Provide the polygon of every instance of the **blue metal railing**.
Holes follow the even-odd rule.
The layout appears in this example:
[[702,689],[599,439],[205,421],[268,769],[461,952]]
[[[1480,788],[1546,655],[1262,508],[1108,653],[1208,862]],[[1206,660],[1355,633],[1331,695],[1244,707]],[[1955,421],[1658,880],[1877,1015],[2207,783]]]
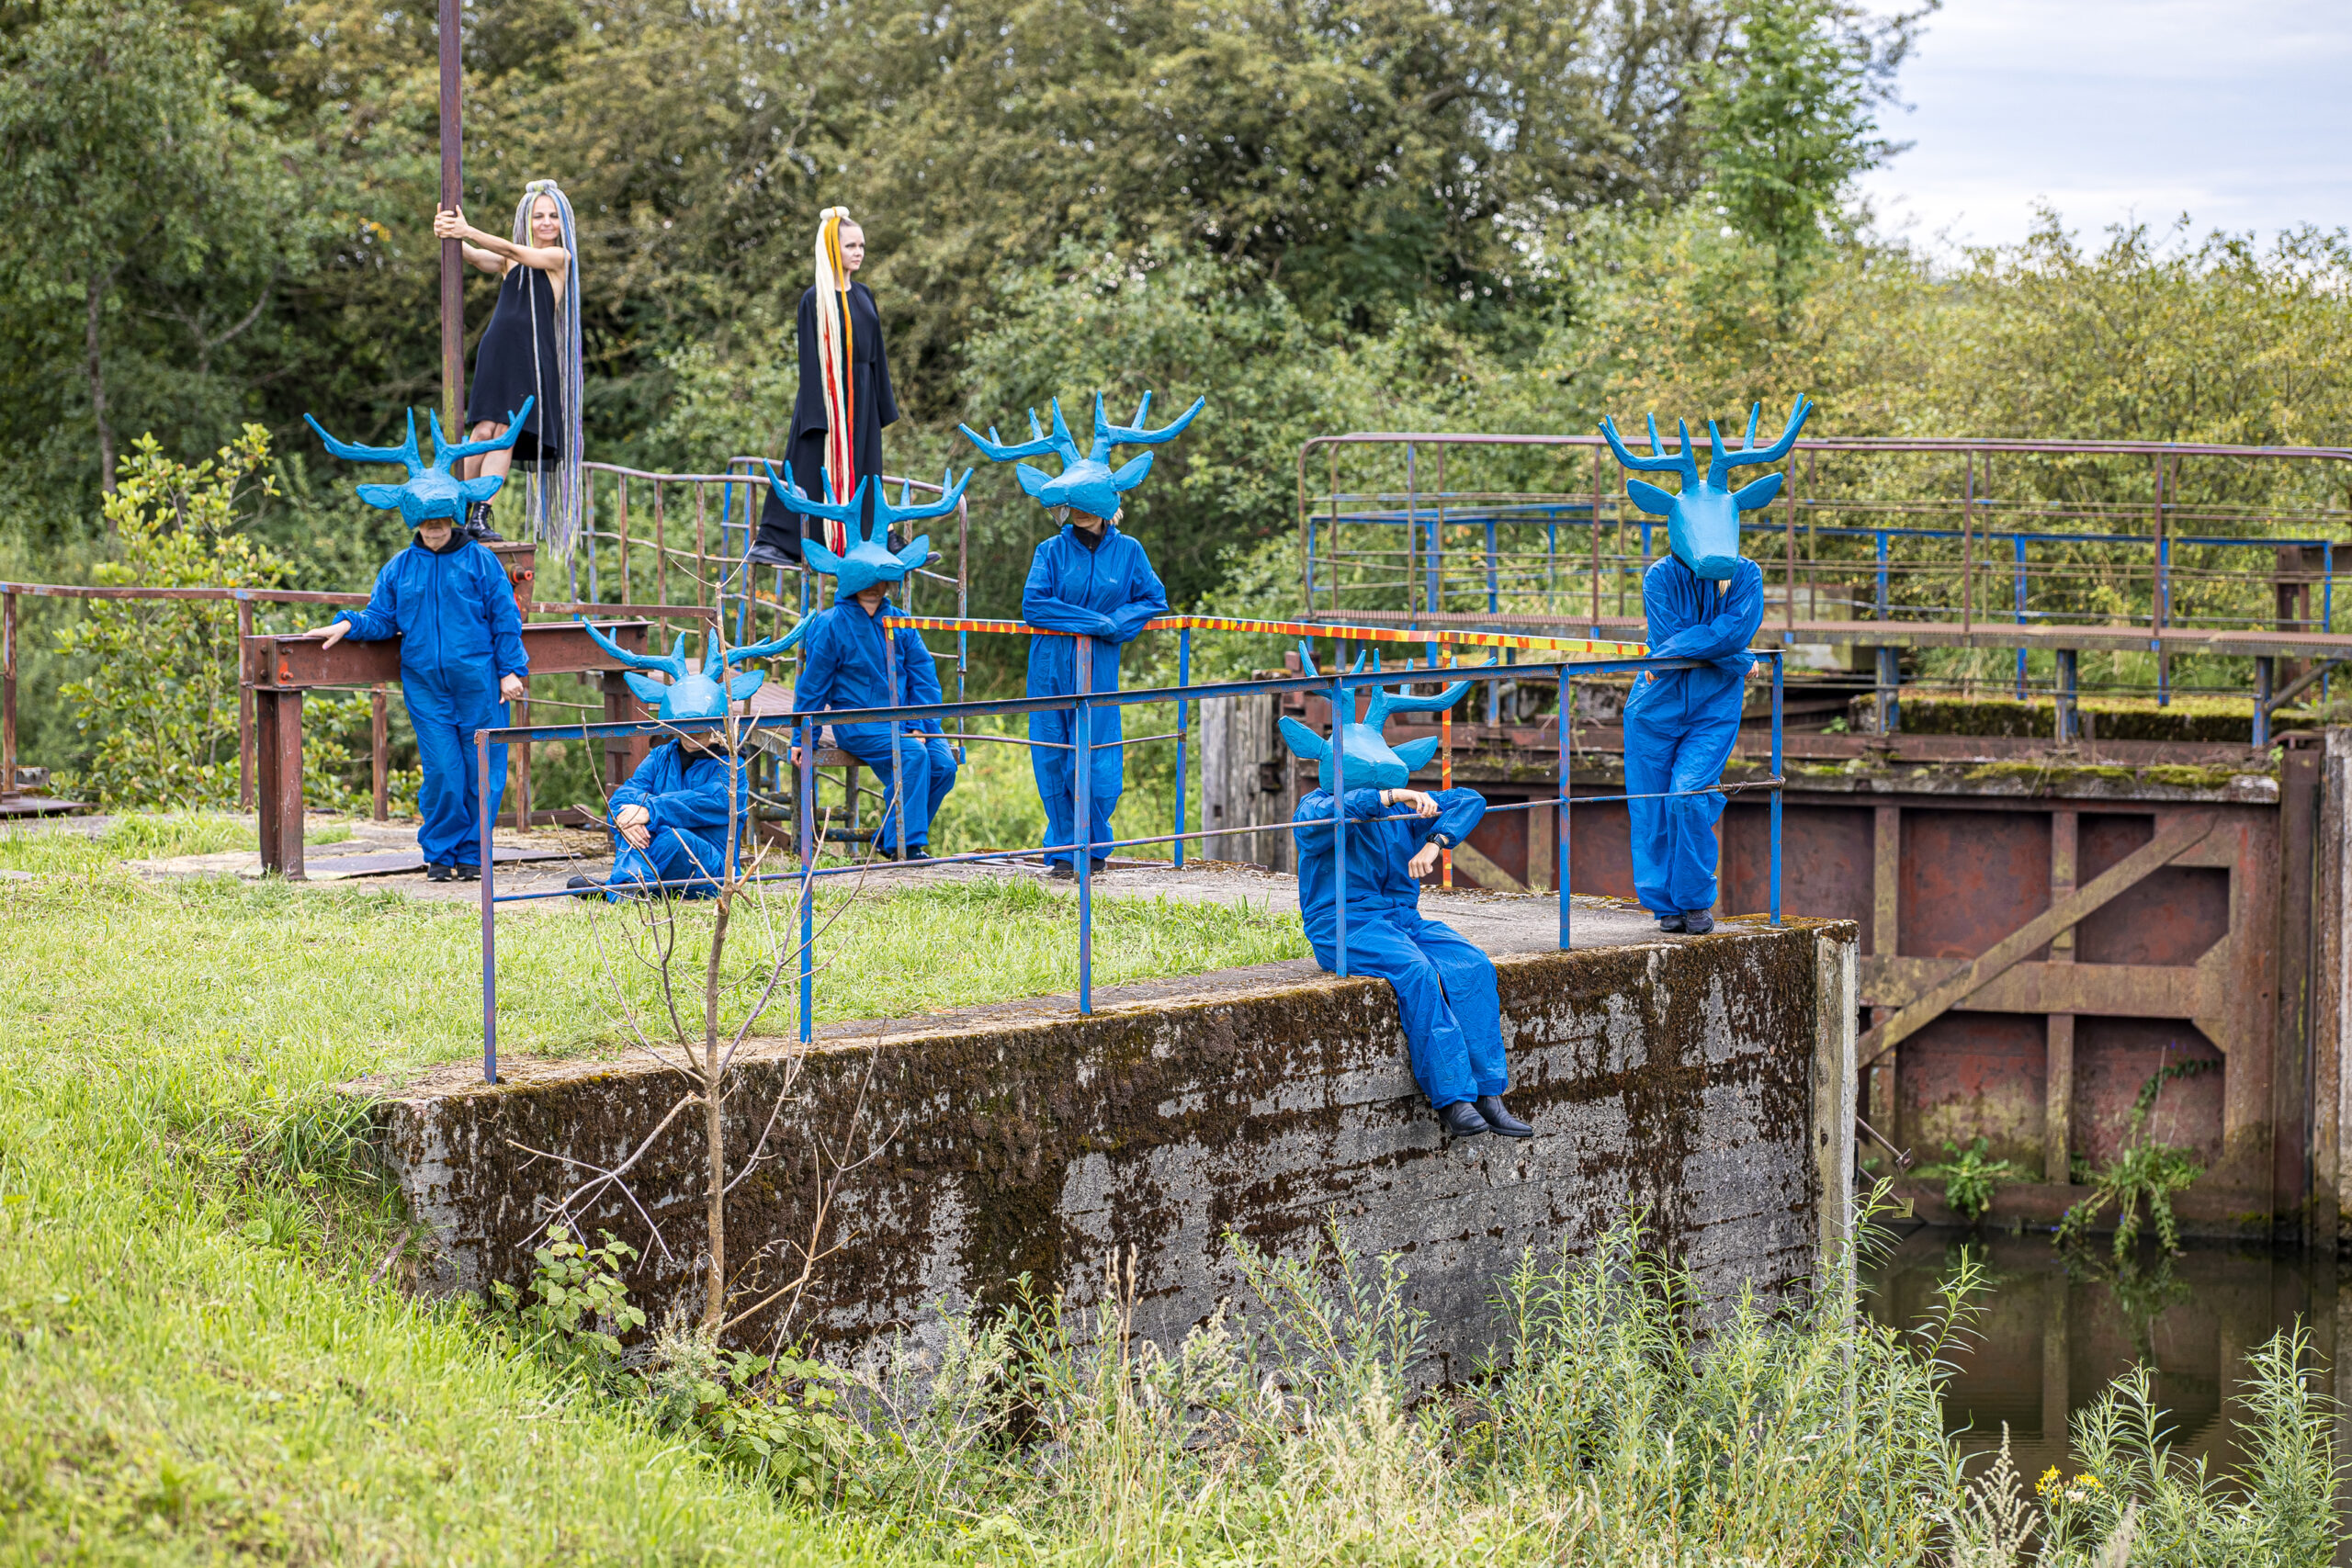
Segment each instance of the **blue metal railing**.
[[[1781,924],[1783,667],[1779,650],[1756,650],[1754,658],[1770,662],[1770,762],[1768,778],[1699,790],[1570,797],[1574,680],[1577,677],[1700,667],[1698,660],[1609,658],[1446,669],[1409,669],[1197,684],[1190,681],[1190,628],[1182,631],[1177,686],[1090,692],[1091,639],[1080,638],[1075,694],[695,721],[641,721],[503,727],[475,732],[480,795],[481,978],[484,1079],[497,1082],[496,911],[500,905],[579,896],[570,887],[498,893],[491,832],[498,804],[490,790],[492,747],[519,741],[672,737],[734,728],[737,766],[751,767],[745,749],[759,731],[790,731],[797,747],[795,819],[799,865],[786,872],[736,874],[741,813],[730,814],[727,864],[713,875],[632,886],[649,893],[707,889],[720,876],[739,885],[791,882],[798,884],[797,1038],[807,1043],[814,1035],[815,887],[819,879],[868,872],[871,863],[819,866],[814,809],[817,730],[832,724],[888,723],[893,756],[900,723],[1069,711],[1077,760],[1072,816],[1086,841],[895,862],[896,870],[966,865],[1069,852],[1074,858],[1079,917],[1078,998],[1080,1014],[1092,1012],[1091,863],[1114,850],[1170,844],[1177,867],[1186,841],[1281,829],[1282,825],[1188,830],[1183,784],[1186,706],[1211,698],[1299,692],[1327,695],[1334,716],[1352,713],[1357,689],[1416,680],[1555,682],[1559,684],[1558,794],[1554,797],[1488,807],[1487,815],[1547,808],[1555,811],[1559,948],[1571,947],[1572,807],[1765,788],[1770,794],[1769,920]],[[1173,833],[1094,841],[1088,830],[1094,711],[1164,701],[1178,705],[1178,762]],[[1336,974],[1347,976],[1347,818],[1335,811]],[[1344,760],[1333,748],[1333,795],[1345,797]],[[1324,626],[1317,634],[1348,640],[1351,628]],[[1391,631],[1364,629],[1366,640],[1393,638]]]

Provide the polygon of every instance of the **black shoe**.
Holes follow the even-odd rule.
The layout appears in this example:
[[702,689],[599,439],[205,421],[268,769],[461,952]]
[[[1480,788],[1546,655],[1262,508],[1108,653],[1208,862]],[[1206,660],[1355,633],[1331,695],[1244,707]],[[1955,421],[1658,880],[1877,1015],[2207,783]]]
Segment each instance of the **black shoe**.
[[1532,1126],[1515,1117],[1505,1107],[1499,1095],[1481,1096],[1476,1102],[1476,1111],[1491,1132],[1506,1137],[1527,1138],[1534,1134]]
[[1438,1113],[1442,1127],[1453,1137],[1460,1138],[1485,1134],[1490,1130],[1487,1120],[1470,1101],[1456,1101],[1441,1109]]
[[1090,872],[1091,875],[1100,875],[1105,874],[1109,869],[1107,859],[1096,859],[1090,862]]
[[933,858],[926,845],[912,845],[904,852],[903,860],[910,862],[930,861]]
[[439,883],[446,883],[451,880],[453,875],[453,869],[448,863],[428,863],[425,869],[425,874],[429,882]]
[[576,897],[583,898],[592,897],[604,891],[603,883],[582,874],[573,874],[567,881],[566,887]]
[[1670,913],[1657,917],[1657,929],[1663,932],[1679,934],[1686,931],[1685,918],[1680,913]]
[[764,541],[758,541],[752,546],[743,558],[747,565],[780,568],[797,567],[801,563]]
[[1706,911],[1690,911],[1682,916],[1682,930],[1689,934],[1697,935],[1709,934],[1714,928],[1714,923],[1710,913]]
[[491,503],[484,502],[472,503],[469,508],[460,531],[463,537],[475,541],[503,541],[503,536],[492,526],[492,509]]
[[894,862],[899,859],[899,852],[877,843],[873,848],[873,857],[879,860]]
[[481,876],[481,868],[477,864],[459,864],[453,867],[456,879],[461,882],[479,882]]
[[1075,879],[1076,872],[1070,864],[1064,863],[1055,863],[1048,866],[1046,874],[1049,879],[1066,881]]
[[935,550],[930,553],[925,563],[926,567],[936,567],[943,561],[944,556],[942,552]]

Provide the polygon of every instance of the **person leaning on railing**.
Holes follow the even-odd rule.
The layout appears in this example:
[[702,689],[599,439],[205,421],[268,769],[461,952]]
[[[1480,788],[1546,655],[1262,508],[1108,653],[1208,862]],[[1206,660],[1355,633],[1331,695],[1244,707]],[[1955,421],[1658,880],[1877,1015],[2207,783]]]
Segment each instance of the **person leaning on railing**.
[[[479,819],[482,807],[472,739],[475,730],[507,726],[509,701],[522,697],[529,671],[514,589],[498,559],[482,545],[460,535],[454,514],[420,520],[411,543],[378,573],[368,605],[311,630],[330,649],[341,640],[373,641],[399,637],[402,697],[417,738],[421,765],[419,846],[432,881],[473,880],[481,876]],[[506,748],[491,749],[492,813],[505,788]]]

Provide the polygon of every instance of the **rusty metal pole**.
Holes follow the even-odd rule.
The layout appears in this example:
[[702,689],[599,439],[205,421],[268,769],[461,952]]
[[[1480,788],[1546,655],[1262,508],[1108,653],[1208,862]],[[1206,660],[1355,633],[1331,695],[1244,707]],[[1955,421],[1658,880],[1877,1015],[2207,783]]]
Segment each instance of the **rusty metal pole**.
[[373,819],[379,822],[389,820],[389,728],[388,697],[385,685],[379,682],[371,689],[371,772]]
[[1786,632],[1792,633],[1795,626],[1794,604],[1796,579],[1795,527],[1796,520],[1795,463],[1792,453],[1787,461],[1787,499],[1784,513],[1784,582],[1785,586],[1784,627]]
[[254,800],[254,702],[251,676],[244,664],[245,639],[254,634],[253,606],[250,600],[240,599],[237,604],[239,702],[239,810],[253,810]]
[[1963,547],[1962,604],[1964,633],[1973,630],[1973,544],[1974,459],[1973,452],[1966,457],[1963,499]]
[[628,488],[627,476],[616,474],[615,479],[616,492],[616,512],[618,592],[615,603],[624,605],[632,603],[628,554]]
[[669,605],[666,588],[666,573],[667,562],[663,487],[658,479],[652,481],[655,563],[655,604]]
[[[695,517],[696,568],[695,572],[695,604],[698,608],[705,607],[705,585],[708,573],[708,561],[707,547],[706,491],[702,484],[696,483],[694,488]],[[723,605],[715,602],[709,606],[718,615],[723,615]],[[913,583],[910,576],[907,584],[910,593]]]
[[[456,208],[462,200],[461,55],[459,0],[438,0],[436,27],[439,72],[440,205]],[[444,427],[455,439],[462,439],[464,365],[463,265],[459,241],[451,238],[441,243],[440,301]]]
[[[1440,714],[1441,741],[1441,791],[1453,788],[1453,709],[1450,705]],[[1441,886],[1449,889],[1453,886],[1453,866],[1451,847],[1441,849]],[[1444,656],[1445,668],[1449,672],[1455,665],[1456,656],[1449,650]],[[1351,696],[1348,717],[1352,722],[1355,718]]]
[[0,595],[0,798],[12,797],[17,794],[17,695],[18,684],[17,650],[18,595],[12,592]]
[[1594,447],[1592,453],[1591,505],[1589,522],[1590,542],[1592,636],[1600,637],[1602,602],[1600,519],[1602,478],[1600,448]]

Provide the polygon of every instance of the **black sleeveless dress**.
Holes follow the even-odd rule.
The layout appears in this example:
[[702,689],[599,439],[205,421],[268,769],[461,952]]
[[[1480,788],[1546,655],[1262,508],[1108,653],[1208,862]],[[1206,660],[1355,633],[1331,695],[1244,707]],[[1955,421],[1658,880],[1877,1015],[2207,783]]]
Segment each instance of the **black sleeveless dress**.
[[478,346],[466,413],[468,427],[484,422],[504,424],[527,398],[537,399],[513,449],[515,462],[554,461],[560,457],[565,418],[561,403],[563,381],[556,329],[559,316],[549,276],[539,269],[516,263],[504,275],[494,311]]

